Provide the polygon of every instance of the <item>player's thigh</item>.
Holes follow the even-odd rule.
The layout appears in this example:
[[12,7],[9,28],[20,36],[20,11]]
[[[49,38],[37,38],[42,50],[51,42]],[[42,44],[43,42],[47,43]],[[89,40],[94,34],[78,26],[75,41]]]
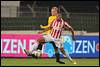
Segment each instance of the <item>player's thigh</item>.
[[63,48],[63,44],[61,40],[57,40],[55,41],[56,47],[61,48]]
[[52,37],[49,35],[45,35],[43,36],[46,43],[47,42],[53,41]]

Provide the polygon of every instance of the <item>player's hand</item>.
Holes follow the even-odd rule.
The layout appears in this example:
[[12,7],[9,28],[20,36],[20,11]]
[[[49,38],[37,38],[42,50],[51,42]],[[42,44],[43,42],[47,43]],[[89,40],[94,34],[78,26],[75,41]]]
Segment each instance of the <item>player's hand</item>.
[[41,28],[43,28],[43,25],[40,25]]

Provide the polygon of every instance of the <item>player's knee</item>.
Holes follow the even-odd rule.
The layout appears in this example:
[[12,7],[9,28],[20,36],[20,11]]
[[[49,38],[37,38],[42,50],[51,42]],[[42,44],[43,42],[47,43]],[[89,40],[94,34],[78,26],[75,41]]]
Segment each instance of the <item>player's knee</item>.
[[60,48],[61,51],[64,51],[64,48]]
[[58,48],[55,48],[55,52],[57,53],[58,52]]

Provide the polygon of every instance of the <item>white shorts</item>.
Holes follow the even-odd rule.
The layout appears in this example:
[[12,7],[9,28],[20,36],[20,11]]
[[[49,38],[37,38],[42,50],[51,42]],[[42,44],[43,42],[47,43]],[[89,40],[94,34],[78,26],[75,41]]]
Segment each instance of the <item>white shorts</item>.
[[49,34],[50,35],[45,35],[43,36],[46,42],[52,41],[56,42],[55,43],[58,48],[62,48],[63,47],[63,43],[62,38],[57,38],[59,39],[55,38],[54,38]]

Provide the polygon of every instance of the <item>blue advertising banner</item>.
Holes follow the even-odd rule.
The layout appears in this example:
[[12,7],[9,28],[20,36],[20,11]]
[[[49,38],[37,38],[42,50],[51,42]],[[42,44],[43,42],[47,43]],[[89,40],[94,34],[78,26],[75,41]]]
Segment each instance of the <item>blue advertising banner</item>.
[[[99,57],[99,36],[75,36],[76,40],[77,41],[73,41],[71,36],[62,36],[63,38],[63,43],[64,41],[63,45],[66,52],[68,54],[72,57],[89,57],[93,58],[94,56],[94,58]],[[45,44],[47,45],[44,45],[43,53],[47,53],[49,57],[55,57],[53,45],[52,47],[52,44],[48,43]],[[63,56],[62,54],[59,49],[60,55],[62,58]]]
[[[2,34],[1,37],[1,57],[29,57],[25,54],[24,49],[29,50],[30,50],[32,45],[38,45],[36,41],[35,40],[41,37],[43,37],[43,35],[35,34],[29,34],[31,35],[27,34]],[[62,38],[64,50],[65,50],[67,54],[68,54],[72,57],[77,57],[75,58],[83,57],[81,58],[87,57],[91,58],[95,57],[93,58],[99,57],[99,36],[75,36],[76,40],[74,41],[72,40],[72,36],[70,35],[66,35],[68,36],[64,36],[60,37]],[[53,47],[52,44],[48,43],[45,43],[47,44],[43,45],[42,52],[43,56],[42,54],[42,57],[55,57],[55,52]],[[59,49],[60,55],[60,57],[64,57],[60,51]]]

